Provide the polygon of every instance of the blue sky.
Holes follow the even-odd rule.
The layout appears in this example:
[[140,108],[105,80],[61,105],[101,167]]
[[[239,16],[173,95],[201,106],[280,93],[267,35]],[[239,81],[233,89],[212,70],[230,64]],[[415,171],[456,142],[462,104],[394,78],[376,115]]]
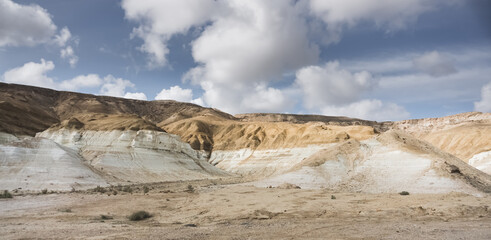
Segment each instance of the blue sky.
[[409,0],[403,1],[347,0],[251,1],[229,0],[139,1],[135,0],[113,1],[84,0],[76,1],[51,0],[25,1],[0,0],[0,81],[46,87],[55,89],[150,100],[159,99],[173,99],[217,108],[230,113],[267,112],[338,115],[377,120],[397,120],[411,118],[436,117],[471,111],[491,112],[491,2],[484,0]]

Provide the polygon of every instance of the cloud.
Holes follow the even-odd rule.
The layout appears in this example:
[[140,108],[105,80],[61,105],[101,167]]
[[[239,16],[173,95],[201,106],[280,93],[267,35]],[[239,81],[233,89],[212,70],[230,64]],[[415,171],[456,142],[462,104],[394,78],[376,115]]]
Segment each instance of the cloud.
[[[306,20],[302,15],[305,11],[293,1],[260,1],[256,0],[246,1],[152,1],[146,2],[127,0],[122,5],[127,18],[140,24],[133,32],[133,36],[141,38],[144,42],[141,49],[149,54],[150,60],[149,64],[153,66],[162,66],[166,64],[168,51],[167,42],[173,35],[186,33],[193,27],[202,29],[192,43],[192,56],[199,65],[185,74],[184,80],[200,85],[204,91],[203,101],[211,106],[234,113],[268,109],[272,111],[283,111],[292,107],[286,101],[281,89],[273,88],[271,81],[281,80],[285,73],[294,72],[297,68],[317,62],[319,51],[318,46],[309,41]],[[267,102],[251,105],[251,96],[261,96],[265,94],[264,98]]]
[[154,0],[150,1],[128,0],[122,0],[122,7],[125,12],[125,18],[131,21],[137,22],[141,25],[134,29],[132,35],[140,38],[144,41],[143,45],[138,49],[149,54],[149,59],[148,66],[152,68],[161,67],[167,65],[167,56],[169,52],[167,43],[173,35],[179,33],[184,34],[193,26],[199,26],[206,23],[210,18],[217,4],[212,0],[181,0],[177,1],[169,0]]
[[403,107],[393,103],[385,103],[377,99],[368,99],[360,100],[364,95],[372,90],[377,86],[377,82],[369,71],[352,72],[341,68],[338,61],[327,62],[324,66],[311,66],[305,67],[297,71],[294,86],[298,87],[301,91],[304,106],[308,109],[315,112],[319,112],[325,115],[336,116],[345,116],[380,121],[405,119],[410,115]]
[[423,0],[407,0],[403,1],[383,0],[353,0],[349,1],[337,0],[326,1],[320,0],[310,0],[310,8],[314,15],[318,16],[329,25],[345,25],[352,26],[363,20],[368,21],[373,21],[377,26],[384,27],[391,29],[399,29],[404,28],[407,24],[415,21],[418,15],[431,9],[433,4]]
[[371,73],[367,71],[353,72],[340,68],[338,61],[327,62],[324,66],[311,66],[305,67],[297,71],[294,86],[300,88],[304,106],[309,110],[331,116],[343,116],[359,118],[380,121],[405,119],[409,117],[409,113],[403,107],[393,103],[385,103],[377,99],[367,99],[359,100],[367,93],[368,93],[378,86],[377,81],[373,78]]
[[[127,92],[127,88],[135,88],[135,85],[129,80],[113,77],[115,76],[109,75],[105,76],[101,81],[100,76],[96,75],[100,79],[95,81],[95,76],[93,80],[94,86],[96,82],[102,82],[102,85],[99,91],[100,95],[104,95],[109,96],[126,98],[142,100],[148,100],[145,94],[141,92]],[[91,75],[86,75],[89,76]]]
[[118,97],[130,98],[143,100],[147,99],[144,93],[138,92],[127,92],[126,88],[134,88],[135,86],[131,81],[109,75],[103,78],[102,78],[97,74],[80,75],[68,80],[57,82],[46,74],[55,68],[54,62],[41,59],[39,63],[33,62],[29,62],[20,67],[14,68],[7,71],[3,74],[3,80],[8,83],[22,84],[55,89],[64,90],[75,91],[86,88],[96,88],[101,87],[99,93],[103,95]]
[[327,43],[333,43],[338,42],[341,38],[343,29],[352,27],[362,22],[370,22],[375,24],[375,26],[388,32],[392,32],[407,28],[408,25],[415,23],[419,16],[424,13],[437,9],[439,5],[448,4],[454,4],[459,1],[433,0],[435,1],[417,0],[394,1],[392,0],[352,0],[348,1],[342,0],[332,0],[328,1],[322,0],[310,0],[309,3],[311,13],[320,19],[326,24],[326,28],[328,35],[325,39]]
[[[183,81],[198,85],[203,89],[202,102],[230,113],[265,111],[282,112],[293,110],[297,101],[294,97],[303,99],[303,105],[310,109],[319,110],[325,106],[341,107],[358,102],[372,93],[377,83],[372,75],[377,73],[362,70],[341,69],[337,66],[317,66],[320,54],[319,44],[324,43],[318,36],[328,35],[327,43],[339,41],[345,28],[368,22],[387,32],[392,32],[404,29],[416,22],[419,16],[437,9],[441,6],[455,3],[458,0],[438,0],[432,1],[416,0],[400,1],[382,0],[324,1],[312,0],[288,1],[276,0],[266,1],[256,0],[204,1],[196,0],[174,1],[151,1],[123,0],[122,5],[126,19],[137,24],[131,36],[144,41],[139,49],[147,54],[149,67],[161,67],[168,64],[169,50],[168,43],[175,35],[186,34],[194,39],[191,41],[192,53],[196,66],[183,75]],[[404,60],[404,65],[392,65],[393,71],[414,71],[412,58]],[[299,69],[303,69],[304,76],[297,79],[294,85],[290,85],[290,77],[295,73],[300,74]],[[191,97],[186,97],[186,101],[192,101]],[[383,107],[391,105],[382,103]]]
[[486,112],[491,112],[491,82],[489,82],[489,83],[483,86],[481,90],[481,100],[477,102],[474,102],[474,107],[475,111]]
[[64,27],[61,31],[60,29],[60,33],[54,37],[54,41],[58,46],[63,47],[67,44],[67,43],[72,37],[71,33],[67,27]]
[[431,51],[433,52],[428,52],[414,59],[413,62],[414,67],[420,71],[430,75],[436,77],[446,76],[457,72],[457,69],[455,68],[453,60],[447,55],[441,54],[437,51]]
[[163,89],[159,92],[155,98],[155,100],[173,100],[183,102],[188,102],[203,106],[205,105],[204,101],[200,98],[193,99],[193,94],[192,89],[184,89],[179,86],[175,85],[177,86],[173,86],[168,89]]
[[408,119],[410,115],[403,107],[393,103],[383,103],[382,101],[374,99],[369,100],[364,100],[341,106],[327,106],[321,109],[322,114],[330,116],[345,116],[364,119],[370,120],[381,121],[390,121]]
[[[261,110],[282,111],[290,107],[284,102],[279,103],[278,99],[285,99],[279,89],[275,89],[270,86],[271,82],[282,79],[284,73],[294,72],[297,68],[317,62],[319,51],[318,47],[309,41],[305,19],[301,18],[301,10],[291,1],[224,1],[226,14],[216,16],[213,21],[192,44],[192,55],[199,65],[187,73],[183,78],[200,85],[205,92],[203,96],[206,103],[210,105],[232,113]],[[263,93],[272,94],[280,98],[267,97],[261,106],[250,104],[250,96],[259,96]]]
[[118,97],[122,97],[126,94],[125,90],[127,89],[125,88],[132,88],[135,86],[131,81],[120,78],[116,78],[112,75],[108,75],[103,79],[104,83],[99,92],[102,96],[103,95]]
[[72,47],[70,46],[65,47],[67,48],[61,49],[61,50],[60,54],[63,59],[68,59],[70,66],[73,67],[77,64],[78,60],[78,56],[76,56]]
[[155,100],[172,100],[184,102],[189,102],[191,101],[193,96],[192,89],[183,89],[179,86],[174,86],[167,89],[163,89],[160,93],[159,92],[155,98]]
[[82,88],[92,87],[96,87],[100,86],[103,82],[103,80],[96,74],[89,74],[87,75],[80,75],[72,79],[63,81],[59,84],[59,88],[63,89],[64,90],[68,90],[73,91]]
[[60,55],[62,59],[67,59],[71,67],[74,67],[78,61],[78,57],[74,53],[73,47],[68,44],[71,42],[78,43],[78,39],[72,37],[71,33],[67,27],[62,28],[56,36],[57,27],[53,22],[50,15],[47,10],[35,4],[27,5],[21,5],[9,0],[0,0],[0,47],[7,46],[32,46],[40,44],[54,44],[61,48]]
[[9,0],[0,0],[0,47],[5,46],[33,46],[41,43],[45,43],[49,42],[55,33],[57,28],[48,12],[39,6],[34,4],[28,5],[21,5]]
[[136,92],[134,93],[129,92],[127,93],[123,96],[124,98],[140,100],[145,100],[146,102],[147,98],[146,95],[144,93],[140,92]]
[[[461,47],[452,46],[451,50],[442,48],[437,52],[441,55],[453,60],[453,66],[460,71],[439,77],[435,77],[416,69],[413,64],[413,60],[427,54],[427,52],[399,52],[392,55],[387,55],[371,56],[367,58],[353,59],[340,61],[340,65],[351,72],[367,70],[378,80],[378,85],[367,94],[367,98],[375,98],[400,104],[420,104],[422,110],[427,110],[431,106],[435,109],[440,109],[442,114],[462,111],[462,104],[471,105],[476,101],[476,96],[480,94],[482,86],[488,83],[491,75],[491,55],[488,54],[491,50],[489,46],[483,46]],[[444,107],[447,112],[443,112]]]
[[280,111],[285,109],[289,109],[295,102],[286,94],[282,90],[264,85],[261,84],[256,86],[255,90],[242,101],[242,104],[246,104],[246,106],[242,106],[242,109],[249,109],[253,112],[273,112]]
[[363,94],[365,92],[373,88],[376,83],[369,72],[364,71],[353,73],[343,69],[340,69],[338,61],[326,63],[324,66],[311,66],[305,67],[297,71],[295,83],[298,85],[303,92],[304,104],[308,109],[318,108],[327,105],[339,105],[353,102],[359,99]]
[[75,53],[72,46],[68,44],[73,43],[77,45],[78,45],[78,38],[76,38],[72,37],[71,33],[67,27],[64,27],[60,32],[59,34],[55,36],[53,42],[60,47],[61,47],[60,54],[61,58],[64,59],[68,60],[69,63],[72,68],[76,65],[78,61],[78,57]]
[[52,78],[45,75],[56,67],[52,61],[46,61],[41,58],[40,63],[32,62],[25,63],[23,66],[11,69],[7,71],[3,74],[4,81],[8,83],[22,84],[27,85],[31,85],[40,87],[55,88],[56,85]]
[[205,102],[201,99],[203,98],[195,98],[197,99],[193,99],[191,102],[191,103],[202,106],[206,106]]

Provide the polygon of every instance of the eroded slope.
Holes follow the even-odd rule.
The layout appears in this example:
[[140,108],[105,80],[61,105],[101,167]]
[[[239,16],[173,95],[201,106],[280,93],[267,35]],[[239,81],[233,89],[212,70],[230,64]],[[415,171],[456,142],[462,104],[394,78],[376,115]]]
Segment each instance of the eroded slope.
[[475,167],[491,175],[491,113],[470,112],[472,113],[465,113],[439,118],[433,118],[410,120],[390,123],[392,128],[405,131],[418,138],[423,139],[442,150],[452,154]]
[[[57,171],[57,161],[75,174],[64,176],[53,174],[55,178],[65,179],[61,185],[66,187],[75,182],[77,172],[87,172],[86,186],[105,183],[170,181],[211,178],[240,174],[250,179],[261,180],[258,184],[271,184],[291,182],[307,187],[325,187],[347,191],[386,192],[409,190],[416,192],[439,192],[462,191],[474,194],[478,191],[490,192],[489,177],[440,149],[452,153],[484,171],[491,169],[491,114],[469,113],[434,119],[426,119],[379,123],[357,119],[311,115],[273,114],[247,114],[232,116],[214,109],[172,101],[143,101],[58,91],[18,85],[0,83],[0,132],[32,136],[27,142],[11,135],[0,145],[0,156],[3,156],[2,169],[6,174],[2,178],[10,178],[20,172],[19,176],[44,176],[38,171],[31,173],[31,162],[35,168],[44,164],[48,172]],[[386,130],[391,128],[406,131],[413,136]],[[48,155],[49,160],[44,163],[37,156]],[[440,148],[418,141],[414,137],[425,140]],[[49,151],[58,152],[52,156]]]
[[463,162],[457,158],[409,135],[398,132],[389,131],[375,138],[363,141],[352,140],[331,146],[292,166],[290,170],[285,173],[273,176],[255,183],[260,186],[276,186],[286,183],[296,184],[302,187],[311,188],[323,187],[340,191],[385,192],[406,191],[424,193],[440,193],[456,191],[477,194],[481,191],[491,192],[491,176],[481,172]]

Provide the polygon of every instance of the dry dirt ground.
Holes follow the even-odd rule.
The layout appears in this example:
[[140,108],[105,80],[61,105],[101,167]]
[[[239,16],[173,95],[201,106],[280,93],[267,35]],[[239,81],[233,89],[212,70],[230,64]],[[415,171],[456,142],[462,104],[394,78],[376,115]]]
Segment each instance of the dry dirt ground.
[[[104,193],[87,191],[83,192],[15,195],[13,199],[0,199],[0,239],[206,239],[491,239],[491,195],[486,195],[479,197],[459,193],[441,194],[411,194],[407,196],[395,194],[340,193],[322,189],[312,190],[276,188],[260,188],[239,184],[230,184],[230,181],[205,180],[188,182],[164,183],[148,185],[150,192],[143,194],[143,185],[131,187],[134,193],[110,190]],[[139,210],[145,210],[152,214],[151,218],[136,222],[128,221],[128,215]],[[192,185],[195,191],[188,191],[188,185]]]

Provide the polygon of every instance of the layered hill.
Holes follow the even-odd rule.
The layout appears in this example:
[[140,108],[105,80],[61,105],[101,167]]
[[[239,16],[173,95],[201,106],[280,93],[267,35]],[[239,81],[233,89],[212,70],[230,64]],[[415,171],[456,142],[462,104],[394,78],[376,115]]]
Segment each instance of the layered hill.
[[225,119],[235,119],[234,117],[215,109],[201,107],[197,105],[172,101],[144,101],[103,96],[99,96],[70,92],[58,91],[42,88],[21,85],[0,83],[0,131],[18,135],[28,135],[33,136],[37,133],[43,131],[56,124],[62,124],[63,121],[75,118],[83,124],[82,128],[87,128],[91,130],[98,130],[102,128],[106,130],[123,130],[131,127],[135,130],[145,129],[158,130],[156,124],[167,121],[172,122],[183,119],[198,116],[214,116]]
[[389,123],[391,128],[404,131],[418,138],[427,141],[442,150],[452,154],[475,167],[491,175],[491,113],[470,112],[439,118],[433,118],[409,120]]
[[284,183],[293,183],[306,187],[326,187],[345,191],[386,192],[409,190],[416,192],[442,192],[457,191],[470,193],[491,192],[491,176],[469,166],[467,162],[481,170],[490,173],[491,153],[490,114],[469,113],[434,119],[424,119],[382,123],[351,118],[314,115],[272,114],[242,114],[234,116],[215,109],[173,101],[143,101],[52,90],[27,86],[0,83],[0,164],[0,189],[22,188],[27,189],[56,189],[87,188],[99,185],[134,182],[170,181],[241,176],[259,185],[278,185]]
[[303,188],[324,187],[340,191],[371,192],[375,193],[382,192],[396,192],[405,191],[427,193],[436,193],[458,191],[473,194],[479,191],[491,192],[491,178],[486,174],[475,169],[454,156],[444,152],[426,142],[414,138],[410,135],[401,132],[390,130],[374,138],[362,141],[352,140],[336,144],[321,150],[297,163],[288,166],[292,167],[282,173],[260,181],[255,185],[264,186],[278,186],[286,182],[298,185]]

